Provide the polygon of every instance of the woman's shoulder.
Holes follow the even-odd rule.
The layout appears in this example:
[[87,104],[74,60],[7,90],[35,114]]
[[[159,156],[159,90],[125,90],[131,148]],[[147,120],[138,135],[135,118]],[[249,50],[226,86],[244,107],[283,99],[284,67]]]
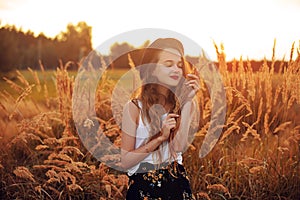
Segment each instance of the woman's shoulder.
[[135,98],[136,99],[131,99],[129,102],[133,104],[138,108],[140,109],[141,108],[141,104],[140,100]]
[[134,120],[137,124],[138,120],[138,119],[140,112],[140,108],[136,105],[134,101],[130,100],[124,105],[123,114],[126,117],[124,118],[130,119],[130,118]]
[[138,98],[133,98],[135,99],[131,99],[128,103],[132,105],[133,105],[140,110],[141,108],[142,110],[142,101]]
[[139,112],[141,108],[141,103],[139,99],[132,99],[130,100],[125,104],[124,109],[129,111],[129,112],[133,114],[134,113],[139,113]]

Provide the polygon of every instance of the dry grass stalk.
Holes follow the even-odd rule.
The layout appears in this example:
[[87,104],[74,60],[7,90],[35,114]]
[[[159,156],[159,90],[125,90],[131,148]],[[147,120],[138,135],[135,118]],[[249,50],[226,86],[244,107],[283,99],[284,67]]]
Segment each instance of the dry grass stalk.
[[19,93],[23,91],[23,88],[21,86],[5,77],[2,78],[7,82],[5,83],[8,83],[9,84],[11,88],[15,90],[15,91]]
[[28,87],[30,85],[28,81],[27,80],[19,70],[16,70],[17,75],[17,79],[25,86],[23,87]]
[[30,70],[31,75],[32,75],[35,82],[36,87],[38,92],[40,92],[42,88],[41,87],[40,80],[38,76],[37,71],[33,71],[31,68],[27,68],[28,70],[29,72]]
[[33,182],[36,182],[34,178],[34,176],[29,170],[29,169],[23,166],[19,166],[12,172],[18,177],[23,178],[29,180]]
[[196,195],[196,199],[199,200],[211,200],[211,199],[207,193],[203,192],[198,192]]

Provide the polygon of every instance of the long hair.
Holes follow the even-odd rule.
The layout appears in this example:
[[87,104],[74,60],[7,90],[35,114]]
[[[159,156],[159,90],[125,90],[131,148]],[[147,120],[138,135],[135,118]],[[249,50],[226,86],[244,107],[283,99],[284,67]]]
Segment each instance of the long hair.
[[[187,95],[192,91],[184,85],[188,73],[190,73],[191,67],[189,63],[185,61],[184,56],[184,50],[182,44],[178,40],[171,38],[162,38],[164,39],[159,39],[153,42],[149,47],[144,49],[142,58],[141,60],[140,77],[143,83],[140,93],[138,97],[142,104],[141,112],[141,116],[144,123],[147,122],[150,126],[148,142],[160,136],[160,130],[162,122],[161,116],[166,112],[160,104],[162,99],[164,99],[164,104],[168,104],[172,105],[168,112],[176,114],[181,115],[181,109],[187,99]],[[152,75],[155,68],[159,59],[160,53],[166,49],[173,49],[177,50],[180,54],[183,65],[182,69],[183,71],[183,75],[177,86],[166,88],[169,90],[167,98],[158,92],[158,87],[165,87],[160,85],[156,77]],[[176,119],[176,127],[171,130],[169,141],[171,141],[175,136],[177,132],[180,125],[180,117]],[[171,156],[175,156],[175,152],[170,148]],[[158,151],[159,155],[159,159],[161,160],[160,150]]]

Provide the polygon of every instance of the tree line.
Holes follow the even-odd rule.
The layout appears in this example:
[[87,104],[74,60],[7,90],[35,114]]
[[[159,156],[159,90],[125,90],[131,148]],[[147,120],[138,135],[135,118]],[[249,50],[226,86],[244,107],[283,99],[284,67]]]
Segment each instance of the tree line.
[[[61,32],[53,38],[46,37],[42,32],[36,37],[32,31],[25,32],[21,29],[17,29],[14,25],[5,25],[0,28],[0,72],[5,72],[17,69],[21,70],[29,67],[33,69],[40,69],[40,63],[42,63],[45,69],[55,69],[62,61],[63,66],[67,62],[71,61],[73,63],[69,66],[77,69],[81,59],[88,55],[92,50],[92,27],[85,22],[79,22],[75,25],[71,24],[67,24],[66,31]],[[109,55],[103,55],[104,60],[114,68],[130,68],[128,61],[128,55],[123,52],[130,52],[133,61],[138,65],[141,55],[139,48],[149,46],[150,41],[146,40],[140,47],[135,47],[125,42],[120,44],[116,43],[112,44]],[[251,60],[250,62],[253,71],[258,71],[264,62]],[[279,72],[280,65],[282,65],[282,61],[276,61],[274,66],[275,72]],[[187,60],[195,62],[200,58],[197,57],[191,57],[187,56]],[[227,62],[228,70],[231,71],[234,61]],[[247,66],[247,62],[243,60],[243,65]],[[218,68],[218,62],[215,62],[215,63]],[[284,62],[284,66],[286,66],[287,62]],[[268,65],[272,62],[268,61]]]
[[69,61],[74,61],[74,65],[77,65],[78,61],[89,53],[92,49],[91,35],[92,28],[85,22],[78,22],[76,25],[68,24],[66,30],[61,32],[53,38],[46,37],[42,32],[36,37],[32,31],[25,32],[21,29],[17,29],[14,25],[5,25],[0,28],[0,71],[4,72],[17,69],[26,69],[29,67],[37,70],[40,66],[40,61],[46,69],[55,69],[59,64],[59,62],[65,63]]

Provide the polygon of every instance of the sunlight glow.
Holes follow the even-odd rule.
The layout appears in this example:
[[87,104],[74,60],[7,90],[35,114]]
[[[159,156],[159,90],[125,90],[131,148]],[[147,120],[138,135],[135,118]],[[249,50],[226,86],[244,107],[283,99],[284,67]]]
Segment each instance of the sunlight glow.
[[[46,36],[53,37],[66,29],[68,23],[76,24],[80,21],[86,21],[88,25],[92,26],[93,47],[95,48],[105,41],[118,34],[140,28],[160,28],[172,30],[182,34],[190,38],[196,42],[206,50],[212,59],[216,59],[215,50],[213,44],[213,40],[218,44],[223,43],[228,60],[241,57],[253,59],[271,58],[274,39],[277,38],[276,53],[277,59],[282,59],[283,56],[289,57],[291,46],[294,41],[299,47],[300,27],[295,23],[296,19],[300,19],[300,4],[295,0],[277,0],[273,1],[269,0],[256,0],[242,1],[234,0],[222,1],[214,0],[210,1],[188,2],[184,4],[180,1],[175,0],[171,1],[163,1],[155,0],[148,3],[136,0],[122,1],[113,0],[100,2],[91,0],[81,1],[66,1],[54,0],[50,1],[28,0],[16,0],[8,1],[0,0],[0,15],[1,25],[9,24],[13,24],[25,30],[29,29],[38,34],[42,31]],[[145,41],[127,41],[135,46],[139,46]]]

